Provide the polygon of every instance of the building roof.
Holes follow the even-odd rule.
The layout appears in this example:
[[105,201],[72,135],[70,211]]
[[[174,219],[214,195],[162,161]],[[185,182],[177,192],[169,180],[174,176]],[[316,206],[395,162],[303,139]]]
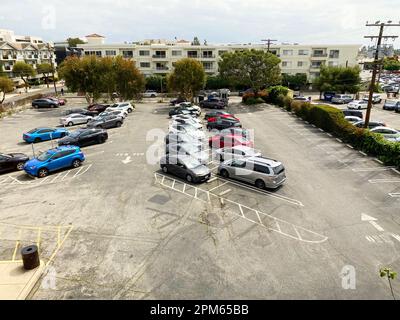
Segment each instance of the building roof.
[[105,37],[98,34],[94,33],[92,34],[84,36],[87,38],[89,37],[94,38],[103,38]]

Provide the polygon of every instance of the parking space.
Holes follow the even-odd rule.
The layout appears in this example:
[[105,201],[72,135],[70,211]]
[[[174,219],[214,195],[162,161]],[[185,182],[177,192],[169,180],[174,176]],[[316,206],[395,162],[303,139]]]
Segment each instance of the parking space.
[[[18,259],[18,248],[27,243],[40,243],[45,258],[51,258],[57,274],[57,290],[46,290],[37,285],[31,296],[35,299],[70,298],[192,298],[196,299],[231,298],[390,298],[386,285],[377,277],[377,266],[389,263],[398,268],[400,241],[398,210],[400,206],[400,175],[396,168],[386,167],[291,114],[273,106],[242,106],[233,99],[228,109],[239,118],[245,128],[254,129],[255,148],[260,149],[265,156],[281,161],[286,169],[287,180],[283,186],[275,190],[263,190],[237,180],[225,179],[217,174],[219,161],[211,153],[206,165],[211,169],[211,177],[206,183],[192,184],[161,171],[158,163],[149,161],[149,150],[163,148],[163,141],[148,134],[153,128],[166,133],[169,124],[168,107],[155,101],[138,103],[121,128],[110,129],[107,143],[82,148],[87,160],[82,167],[53,173],[44,179],[32,179],[19,172],[0,175],[0,241],[4,260]],[[35,127],[56,125],[62,109],[43,111],[29,110],[0,122],[3,152],[24,152],[32,156],[32,145],[21,143],[22,132]],[[351,292],[341,289],[339,273],[348,264],[355,266],[357,272],[358,290]],[[34,144],[35,153],[52,147],[52,141]],[[362,219],[362,213],[376,220]]]

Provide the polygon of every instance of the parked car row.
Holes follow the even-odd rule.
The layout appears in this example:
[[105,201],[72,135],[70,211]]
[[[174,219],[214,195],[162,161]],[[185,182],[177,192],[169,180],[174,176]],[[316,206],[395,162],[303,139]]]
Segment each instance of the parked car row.
[[[263,157],[260,151],[253,148],[253,144],[248,129],[243,129],[239,119],[226,111],[215,110],[205,113],[206,128],[213,133],[208,142],[213,158],[221,162],[216,172],[224,178],[231,178],[254,185],[258,188],[278,188],[286,179],[285,169],[281,162]],[[211,176],[211,172],[207,165],[209,158],[209,152],[204,152],[204,145],[205,135],[197,113],[177,114],[171,114],[171,120],[168,133],[165,138],[166,149],[165,154],[160,161],[160,166],[163,172],[172,174],[182,178],[189,182],[206,182]]]
[[[58,147],[50,149],[31,159],[26,155],[21,153],[9,153],[11,154],[0,153],[0,172],[19,170],[24,170],[29,175],[41,178],[47,176],[50,172],[69,167],[75,168],[80,166],[85,159],[84,153],[79,149],[89,145],[105,143],[108,138],[108,134],[105,129],[116,127],[120,127],[129,113],[133,111],[134,107],[128,102],[124,102],[111,105],[103,105],[95,111],[93,110],[94,105],[89,106],[88,109],[77,108],[68,110],[64,112],[64,116],[60,119],[60,123],[65,126],[70,126],[78,124],[86,124],[86,128],[80,128],[74,131],[70,131],[63,127],[59,128],[43,127],[35,128],[24,133],[22,137],[25,142],[30,143],[38,143],[50,140],[58,139]],[[34,105],[39,102],[33,102]],[[102,108],[103,111],[99,113]]]
[[64,99],[53,97],[49,96],[51,97],[46,97],[38,99],[33,100],[31,105],[35,108],[56,108],[60,106],[62,106],[66,104],[66,100]]

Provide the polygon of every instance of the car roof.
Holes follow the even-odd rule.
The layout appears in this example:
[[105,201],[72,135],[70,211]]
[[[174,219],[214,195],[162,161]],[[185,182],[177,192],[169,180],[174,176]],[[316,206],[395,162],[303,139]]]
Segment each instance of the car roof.
[[370,130],[373,131],[371,130],[385,129],[392,130],[397,132],[399,131],[393,128],[382,126],[378,126]]
[[242,145],[238,145],[239,146],[227,147],[226,148],[237,150],[242,151],[255,150],[251,147]]
[[266,165],[270,167],[276,167],[282,164],[282,163],[273,159],[268,158],[260,156],[254,156],[246,159],[247,160],[249,160],[255,163],[260,164]]

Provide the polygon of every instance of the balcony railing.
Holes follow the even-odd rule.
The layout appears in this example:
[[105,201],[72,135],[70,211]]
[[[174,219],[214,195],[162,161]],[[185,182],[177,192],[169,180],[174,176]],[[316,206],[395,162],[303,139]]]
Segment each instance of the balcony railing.
[[201,58],[204,59],[211,59],[215,58],[215,55],[202,55]]
[[166,57],[166,55],[153,55],[152,57],[156,59],[165,59]]
[[3,70],[6,71],[11,71],[12,69],[12,67],[10,66],[3,66]]
[[189,54],[186,56],[189,58],[197,58],[200,57],[196,54],[197,55]]
[[312,57],[326,57],[329,55],[326,53],[314,53],[313,52]]
[[169,68],[165,66],[161,66],[163,67],[156,67],[156,70],[161,70],[159,71],[165,70],[169,70]]
[[4,54],[3,56],[2,54],[2,59],[5,60],[13,60],[17,59],[17,56],[15,55],[8,54]]
[[337,54],[336,54],[329,55],[329,58],[335,58],[335,59],[339,58],[339,55]]

